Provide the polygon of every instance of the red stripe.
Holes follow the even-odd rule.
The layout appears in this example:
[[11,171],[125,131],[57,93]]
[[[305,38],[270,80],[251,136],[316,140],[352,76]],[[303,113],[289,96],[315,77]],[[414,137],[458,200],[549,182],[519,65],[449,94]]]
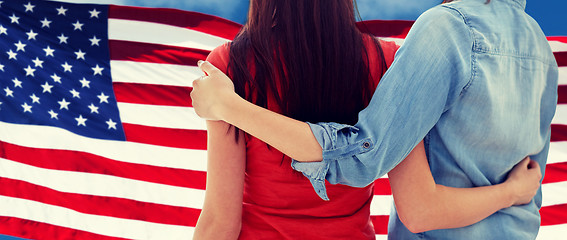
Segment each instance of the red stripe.
[[567,52],[555,52],[553,53],[556,59],[557,63],[559,67],[566,67],[567,65]]
[[541,219],[541,226],[545,226],[562,224],[566,224],[567,222],[567,204],[559,204],[561,205],[556,205],[543,207],[540,209]]
[[387,234],[388,226],[389,216],[385,215],[375,215],[371,216],[371,220],[372,220],[376,235],[377,234]]
[[397,20],[371,20],[367,21],[357,22],[358,28],[363,32],[372,34],[376,36],[385,37],[405,38],[410,29],[414,22],[415,21]]
[[6,159],[42,168],[69,171],[91,173],[108,175],[174,186],[185,187],[204,190],[206,182],[206,172],[200,171],[153,166],[117,161],[89,153],[67,150],[44,149],[24,147],[0,141],[0,157]]
[[183,207],[172,206],[113,197],[107,197],[73,193],[61,192],[45,187],[14,179],[0,178],[0,185],[3,186],[0,190],[0,195],[17,198],[25,199],[70,209],[82,213],[96,215],[138,220],[142,221],[158,223],[193,227],[195,226],[201,210]]
[[206,59],[210,51],[206,50],[188,48],[155,44],[145,43],[114,40],[109,40],[110,56],[111,60],[117,60],[141,62],[160,63],[184,65],[197,66],[197,61]]
[[553,124],[551,126],[551,140],[552,142],[567,141],[567,125]]
[[106,236],[93,233],[58,226],[34,221],[10,217],[0,216],[0,234],[11,235],[9,236],[31,239],[70,239],[93,240],[125,240],[127,239]]
[[206,150],[207,134],[205,130],[196,130],[176,129],[153,127],[123,123],[123,126],[127,141],[141,143],[163,146],[180,148],[193,149]]
[[376,180],[375,179],[374,191],[374,195],[389,195],[393,194],[391,192],[389,181],[387,178],[381,178]]
[[545,175],[543,181],[544,184],[549,183],[553,183],[567,181],[567,162],[562,162],[560,163],[555,163],[547,164],[546,166]]
[[558,88],[558,104],[567,104],[567,85],[559,85]]
[[565,43],[567,43],[567,36],[550,36],[546,38],[549,40],[547,41],[557,41]]
[[192,102],[190,97],[191,87],[168,86],[164,85],[143,84],[133,83],[122,83],[118,82],[113,84],[115,95],[118,102],[119,102],[154,105],[171,106],[192,107]]
[[196,12],[191,12],[174,9],[160,9],[157,12],[155,8],[147,8],[123,6],[109,5],[109,18],[142,21],[160,23],[194,30],[228,39],[233,39],[241,28],[240,24],[221,18]]

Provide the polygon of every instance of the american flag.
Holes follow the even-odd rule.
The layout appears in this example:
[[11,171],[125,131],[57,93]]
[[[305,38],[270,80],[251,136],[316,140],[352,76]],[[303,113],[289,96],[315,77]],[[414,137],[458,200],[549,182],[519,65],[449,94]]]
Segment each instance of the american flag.
[[[109,5],[75,4],[47,1],[3,0],[0,6],[0,234],[31,239],[188,239],[192,234],[204,200],[206,168],[206,137],[205,124],[193,111],[190,97],[191,81],[202,74],[196,66],[197,60],[206,58],[209,51],[233,38],[241,26],[227,20],[203,14],[170,9],[139,8]],[[552,142],[543,189],[542,226],[538,239],[556,239],[567,235],[567,37],[548,37],[560,67],[559,105],[553,124]],[[377,238],[386,239],[388,216],[392,199],[387,178],[377,180],[371,212]],[[364,30],[402,43],[412,21],[367,21],[359,27]]]

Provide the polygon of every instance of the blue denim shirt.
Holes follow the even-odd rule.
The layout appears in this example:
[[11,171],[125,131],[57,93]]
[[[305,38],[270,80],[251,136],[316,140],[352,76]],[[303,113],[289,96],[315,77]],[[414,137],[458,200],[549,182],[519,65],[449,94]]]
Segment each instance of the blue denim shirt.
[[[332,184],[344,184],[356,187],[366,186],[392,169],[405,158],[418,142],[424,139],[427,156],[436,183],[448,186],[465,188],[492,185],[503,182],[514,165],[527,156],[539,162],[544,172],[550,138],[550,124],[554,114],[557,101],[558,67],[545,36],[536,22],[525,13],[526,0],[493,0],[487,5],[485,0],[461,0],[435,7],[424,13],[415,23],[390,68],[382,79],[368,107],[359,113],[359,122],[354,126],[331,123],[310,124],[311,129],[323,149],[323,161],[316,163],[293,162],[292,167],[310,179],[318,195],[326,200],[325,179]],[[460,229],[438,230],[417,234],[410,233],[399,220],[393,207],[389,227],[389,237],[395,239],[535,239],[540,223],[539,210],[542,196],[540,191],[530,204],[504,209],[476,224]]]

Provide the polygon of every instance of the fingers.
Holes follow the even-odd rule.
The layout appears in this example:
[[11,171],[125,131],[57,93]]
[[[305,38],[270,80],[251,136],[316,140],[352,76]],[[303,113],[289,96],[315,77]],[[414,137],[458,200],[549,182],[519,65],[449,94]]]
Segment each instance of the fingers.
[[210,75],[219,71],[220,71],[219,69],[214,66],[214,65],[207,61],[198,60],[198,67],[204,72],[208,75]]

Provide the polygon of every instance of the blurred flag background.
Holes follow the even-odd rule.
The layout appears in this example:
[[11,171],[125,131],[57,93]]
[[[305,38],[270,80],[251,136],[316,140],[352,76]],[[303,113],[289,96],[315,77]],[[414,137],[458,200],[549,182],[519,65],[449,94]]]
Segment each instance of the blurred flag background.
[[[189,1],[80,0],[59,2],[51,1],[0,0],[0,239],[187,239],[192,233],[203,202],[206,171],[206,134],[204,124],[193,112],[188,94],[192,80],[202,75],[196,66],[196,60],[204,59],[213,48],[233,38],[246,18],[248,1],[219,0]],[[528,1],[527,11],[542,25],[560,66],[559,106],[553,123],[552,143],[543,190],[542,227],[538,239],[560,239],[567,234],[567,36],[565,12],[567,3],[556,1]],[[401,44],[414,19],[439,1],[413,1],[358,0],[361,16],[369,30],[378,36],[394,40]],[[371,212],[378,239],[385,239],[391,198],[388,179],[378,179]],[[133,5],[153,8],[136,8],[121,5]]]

